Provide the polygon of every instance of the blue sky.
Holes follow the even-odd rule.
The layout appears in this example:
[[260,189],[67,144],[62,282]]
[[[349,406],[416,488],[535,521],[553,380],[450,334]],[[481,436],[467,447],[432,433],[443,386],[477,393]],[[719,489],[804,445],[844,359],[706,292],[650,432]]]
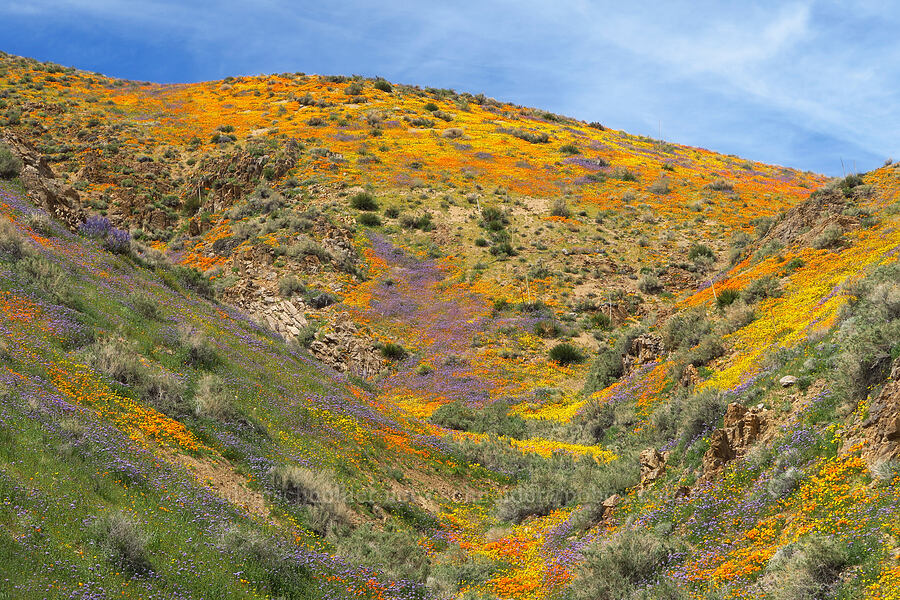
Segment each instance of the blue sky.
[[892,155],[900,160],[900,3],[879,1],[644,2],[452,0],[443,2],[307,0],[283,0],[199,2],[188,0],[0,0],[0,50],[131,79],[171,82],[210,80],[232,75],[295,71],[311,73],[379,75],[395,82],[467,91],[544,109],[636,133],[707,148],[767,162],[838,175],[845,169],[870,170]]

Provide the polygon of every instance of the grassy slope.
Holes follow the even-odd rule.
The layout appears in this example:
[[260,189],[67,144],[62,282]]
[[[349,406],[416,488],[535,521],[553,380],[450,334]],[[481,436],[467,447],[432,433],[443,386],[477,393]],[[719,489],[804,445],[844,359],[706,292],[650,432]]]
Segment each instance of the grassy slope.
[[[369,390],[320,368],[229,310],[164,285],[165,271],[154,273],[98,250],[82,253],[83,242],[59,230],[35,240],[40,251],[65,268],[78,264],[81,328],[134,341],[143,356],[183,378],[188,399],[205,371],[185,363],[175,326],[187,323],[213,341],[218,362],[210,368],[226,380],[245,419],[229,425],[187,415],[173,421],[116,399],[131,394],[78,365],[83,351],[71,325],[29,315],[66,313],[32,283],[24,289],[46,304],[28,305],[14,270],[7,272],[9,319],[5,323],[21,342],[10,350],[10,395],[5,463],[9,554],[43,566],[23,581],[36,598],[53,582],[73,590],[79,581],[144,594],[221,589],[240,596],[242,552],[222,552],[221,534],[206,527],[207,512],[236,523],[253,521],[209,492],[171,458],[174,451],[233,464],[266,499],[274,523],[250,525],[300,547],[332,551],[342,535],[319,538],[303,530],[315,516],[278,499],[268,471],[275,464],[323,465],[349,489],[413,490],[427,484],[437,492],[437,504],[420,503],[441,518],[439,531],[410,518],[396,520],[429,550],[434,589],[453,594],[459,588],[510,598],[591,593],[591,567],[628,532],[680,542],[669,564],[652,575],[651,595],[779,596],[773,581],[801,581],[802,561],[770,560],[781,548],[801,548],[813,533],[827,535],[849,550],[836,585],[844,596],[890,597],[896,588],[896,480],[875,481],[850,440],[866,406],[845,395],[829,360],[842,354],[839,326],[854,284],[878,265],[896,261],[896,174],[890,167],[865,176],[875,190],[850,202],[875,217],[834,248],[778,247],[749,239],[729,263],[727,238],[804,199],[824,178],[641,138],[502,103],[395,86],[390,95],[362,81],[365,104],[354,100],[347,83],[290,74],[183,86],[141,85],[7,61],[6,88],[16,93],[9,105],[28,108],[18,126],[73,173],[98,157],[100,175],[73,176],[85,198],[123,223],[142,225],[159,248],[180,247],[186,264],[229,272],[240,249],[289,243],[295,234],[279,228],[223,256],[211,250],[213,241],[232,234],[224,192],[237,174],[209,170],[216,160],[263,147],[272,165],[292,137],[304,145],[296,166],[268,182],[298,211],[318,206],[333,223],[352,231],[365,263],[365,281],[325,265],[310,281],[341,291],[344,308],[381,338],[401,341],[414,354]],[[724,336],[726,355],[700,365],[700,383],[683,390],[672,371],[685,357],[675,353],[589,397],[579,393],[588,365],[561,367],[545,359],[549,343],[532,333],[536,321],[559,321],[585,350],[601,347],[634,323],[660,333],[669,314],[699,306],[718,330],[731,318],[715,306],[708,280],[715,278],[717,291],[743,289],[766,276],[777,280],[781,294],[752,302],[756,319]],[[528,455],[591,454],[612,462],[494,456],[496,449],[449,457],[436,437],[447,432],[417,421],[448,401],[462,398],[475,407],[508,397],[527,420]],[[714,409],[692,437],[684,438],[698,394],[705,387],[725,392],[724,399],[770,408],[780,430],[752,457],[732,463],[719,478],[697,483],[711,428],[722,422]],[[486,477],[509,484],[517,481],[472,465],[477,459],[502,472],[524,461],[564,492],[582,482],[572,503],[550,504],[548,514],[516,524],[499,517],[491,494],[483,501],[454,502],[452,489],[483,491]],[[104,512],[129,506],[154,536],[148,550],[159,578],[128,578],[100,558],[81,522]],[[629,486],[636,475],[635,453],[648,445],[671,451],[666,476],[642,493],[631,487],[611,518],[599,524],[584,509],[625,484],[601,483],[620,471]],[[58,407],[47,405],[54,393],[71,403],[99,407],[107,438],[75,443]],[[358,212],[347,207],[347,183],[369,186],[381,207],[399,212],[376,227],[353,227]],[[613,406],[613,421],[596,445],[570,433],[589,401]],[[489,251],[500,244],[480,222],[486,206],[505,210],[515,257]],[[314,573],[340,573],[335,595],[362,589],[365,573],[349,575],[324,555],[314,555]],[[278,593],[271,554],[257,553],[249,585],[260,593]],[[202,200],[197,217],[215,225],[201,237],[185,238],[186,206],[199,179]],[[136,287],[147,290],[164,315],[158,322],[136,315],[127,293]],[[152,476],[123,474],[104,464],[122,455],[143,466],[174,463]],[[166,562],[179,552],[209,566],[198,581]],[[587,322],[600,311],[590,303],[622,306],[609,333]],[[167,231],[147,231],[144,218],[151,202],[173,219]],[[544,315],[492,307],[492,300],[548,303]],[[771,494],[769,485],[791,467],[802,473],[784,498]],[[11,188],[4,213],[24,226],[27,209]],[[785,393],[775,383],[783,373],[803,374],[804,390]],[[385,571],[419,559],[375,552],[374,561]],[[428,212],[435,226],[427,232],[404,226],[402,217]],[[699,241],[713,249],[712,265],[688,259],[688,250]],[[356,525],[386,512],[367,503],[353,503]],[[639,292],[639,275],[658,275],[663,293]],[[209,144],[219,125],[232,127],[238,143]],[[530,143],[509,133],[516,129],[548,133],[548,143]],[[52,515],[49,542],[34,523],[37,515]],[[46,550],[73,566],[47,571]],[[290,260],[272,266],[278,276],[303,269]],[[151,156],[166,177],[140,166],[138,155]],[[68,499],[87,492],[93,500],[66,512]],[[569,217],[552,216],[550,206],[565,198]],[[428,101],[453,117],[451,122],[429,115]],[[384,584],[387,593],[408,594],[402,584]],[[77,419],[92,423],[96,413],[81,410]],[[61,484],[50,473],[72,473]]]

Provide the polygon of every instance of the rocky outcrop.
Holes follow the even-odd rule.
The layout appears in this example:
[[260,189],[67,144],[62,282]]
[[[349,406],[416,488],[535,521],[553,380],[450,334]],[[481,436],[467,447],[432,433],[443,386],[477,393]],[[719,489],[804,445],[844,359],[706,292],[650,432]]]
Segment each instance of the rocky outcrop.
[[724,427],[714,431],[710,439],[710,446],[703,458],[703,469],[705,477],[712,476],[721,471],[724,466],[729,462],[744,455],[749,447],[757,440],[767,425],[767,411],[760,405],[751,409],[736,403],[732,403],[727,406],[724,422]]
[[[323,326],[317,331],[315,340],[310,343],[309,350],[318,359],[340,372],[345,372],[365,378],[371,377],[381,372],[387,364],[372,340],[360,331],[347,313],[333,314],[332,322]],[[255,321],[289,341],[295,341],[307,334],[305,330],[308,324],[306,313],[312,309],[296,298],[288,299],[278,297],[268,289],[247,280],[225,291],[223,300],[246,311]]]
[[288,340],[296,339],[308,323],[305,314],[307,307],[299,299],[284,299],[276,296],[265,288],[257,287],[251,282],[244,282],[226,291],[223,296],[223,300],[246,311],[255,321]]
[[369,340],[358,335],[358,330],[356,326],[346,313],[339,313],[333,325],[320,332],[310,346],[310,351],[319,359],[341,372],[348,372],[364,378],[371,377],[381,372],[385,368],[385,363],[377,349]]
[[684,387],[689,388],[695,386],[699,381],[699,373],[695,366],[691,364],[687,364],[680,375],[679,384]]
[[615,509],[622,501],[622,497],[618,494],[613,494],[604,500],[601,504],[601,514],[603,519],[607,519],[611,517]]
[[761,241],[763,245],[769,242],[776,241],[786,246],[797,243],[808,245],[829,225],[838,225],[844,232],[858,227],[860,219],[842,214],[849,201],[839,189],[823,189],[811,195],[807,200],[796,205],[784,213],[784,217],[774,225]]
[[862,422],[862,430],[867,443],[863,451],[864,457],[870,465],[890,460],[900,459],[900,358],[894,362],[889,379],[878,395],[870,401],[867,418]]
[[218,155],[204,159],[198,166],[192,179],[186,186],[184,192],[188,194],[197,194],[199,190],[206,190],[202,204],[203,209],[215,212],[229,207],[252,190],[268,170],[271,180],[278,180],[297,164],[297,159],[300,153],[300,145],[294,140],[289,140],[270,154],[258,155],[248,151],[241,150],[230,154]]
[[660,337],[650,334],[643,334],[631,340],[623,360],[623,365],[626,373],[630,373],[636,368],[644,364],[658,360],[663,356],[663,344]]
[[5,129],[2,133],[2,139],[15,155],[21,159],[23,166],[20,179],[32,200],[66,225],[69,229],[74,230],[85,220],[78,192],[56,177],[49,165],[43,157],[30,143],[13,131]]
[[658,479],[664,474],[665,470],[668,453],[661,453],[654,448],[648,448],[641,452],[639,456],[640,472],[640,489],[645,488]]

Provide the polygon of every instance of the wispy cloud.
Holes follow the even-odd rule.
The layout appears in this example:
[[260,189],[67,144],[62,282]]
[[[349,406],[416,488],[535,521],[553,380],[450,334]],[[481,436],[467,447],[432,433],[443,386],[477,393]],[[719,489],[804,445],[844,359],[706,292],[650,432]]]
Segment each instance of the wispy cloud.
[[724,3],[707,0],[674,0],[651,7],[590,0],[551,3],[540,0],[458,0],[453,3],[410,3],[404,0],[307,2],[282,0],[209,2],[160,0],[137,3],[124,0],[34,0],[0,5],[0,35],[6,50],[139,79],[179,81],[217,78],[230,74],[302,70],[310,72],[380,74],[396,81],[477,91],[652,135],[660,126],[667,139],[833,173],[839,169],[839,157],[855,157],[868,168],[892,152],[900,154],[900,115],[894,109],[900,99],[900,43],[895,34],[900,18],[894,3],[886,0],[795,0],[790,2]]

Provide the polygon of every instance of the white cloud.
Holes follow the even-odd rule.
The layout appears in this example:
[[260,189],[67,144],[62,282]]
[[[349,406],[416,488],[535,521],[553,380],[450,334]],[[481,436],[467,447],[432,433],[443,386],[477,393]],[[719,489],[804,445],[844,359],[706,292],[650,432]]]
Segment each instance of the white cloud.
[[[784,130],[886,153],[899,149],[900,117],[893,108],[900,102],[900,44],[894,34],[900,17],[892,0],[863,0],[850,4],[836,0],[794,0],[790,2],[724,3],[711,0],[685,0],[627,6],[619,2],[518,0],[457,0],[452,3],[410,3],[405,0],[384,0],[378,4],[351,0],[319,2],[285,0],[201,2],[158,0],[138,3],[124,0],[34,0],[0,5],[0,14],[28,16],[36,22],[95,22],[136,44],[168,44],[181,62],[190,61],[202,77],[283,70],[378,74],[403,82],[478,91],[587,118],[644,124],[644,133],[654,133],[658,119],[667,124],[664,132],[693,132],[689,142],[709,146],[705,140],[733,139],[738,146],[749,131],[714,129],[757,120],[768,123],[768,145],[782,153],[792,146],[791,133],[779,139],[774,123],[782,122]],[[178,79],[176,61],[168,70]]]

